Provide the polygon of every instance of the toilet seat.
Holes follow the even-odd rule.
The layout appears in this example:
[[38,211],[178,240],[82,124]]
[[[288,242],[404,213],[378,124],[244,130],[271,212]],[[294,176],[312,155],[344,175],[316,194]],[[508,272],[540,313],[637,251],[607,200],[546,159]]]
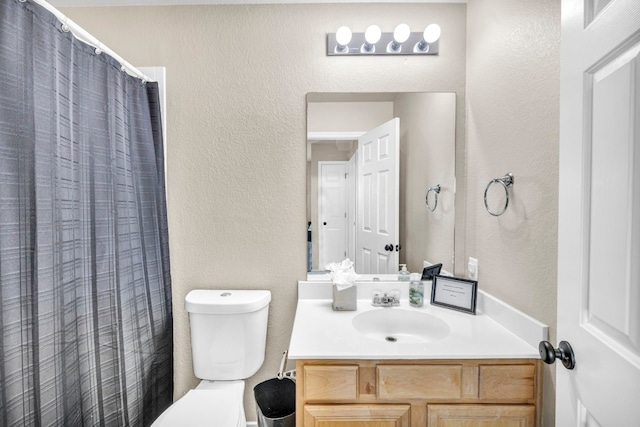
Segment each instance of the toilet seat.
[[246,420],[243,405],[244,381],[202,381],[197,387],[175,402],[160,415],[153,423],[151,427],[179,427],[183,426],[196,427],[246,427]]

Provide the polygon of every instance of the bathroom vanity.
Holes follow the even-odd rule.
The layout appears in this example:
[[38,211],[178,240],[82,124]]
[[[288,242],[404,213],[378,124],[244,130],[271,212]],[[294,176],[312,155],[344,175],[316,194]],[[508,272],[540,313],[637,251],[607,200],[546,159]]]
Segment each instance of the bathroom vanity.
[[536,359],[465,359],[461,360],[298,360],[296,364],[297,374],[297,425],[308,427],[320,425],[348,426],[355,422],[371,421],[367,426],[412,427],[423,426],[536,426],[536,409],[539,405],[540,370]]
[[[306,427],[343,427],[350,426],[383,427],[411,427],[540,426],[542,372],[536,344],[547,337],[546,326],[485,294],[479,295],[477,316],[428,305],[428,300],[422,308],[408,307],[408,286],[397,282],[364,284],[358,286],[358,311],[332,312],[330,292],[321,284],[300,281],[298,306],[289,353],[289,359],[296,359],[297,382],[296,425]],[[369,298],[370,291],[385,288],[401,289],[401,307],[372,308]]]

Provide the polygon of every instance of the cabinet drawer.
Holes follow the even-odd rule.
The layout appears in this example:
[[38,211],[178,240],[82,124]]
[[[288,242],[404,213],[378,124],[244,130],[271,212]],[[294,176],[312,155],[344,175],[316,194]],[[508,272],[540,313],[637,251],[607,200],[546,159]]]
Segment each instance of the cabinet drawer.
[[304,410],[303,427],[352,427],[356,426],[363,427],[409,427],[410,419],[410,405],[381,405],[377,404],[361,405],[343,404],[341,405],[305,405]]
[[506,400],[531,400],[535,399],[535,365],[481,365],[479,368],[479,399]]
[[524,405],[428,405],[428,427],[535,427],[535,407]]
[[461,397],[462,371],[462,365],[378,365],[377,369],[378,387],[378,398],[383,399],[409,398],[414,399],[456,399]]
[[308,365],[304,367],[304,377],[303,381],[306,400],[353,400],[357,399],[358,370],[358,366],[310,366]]

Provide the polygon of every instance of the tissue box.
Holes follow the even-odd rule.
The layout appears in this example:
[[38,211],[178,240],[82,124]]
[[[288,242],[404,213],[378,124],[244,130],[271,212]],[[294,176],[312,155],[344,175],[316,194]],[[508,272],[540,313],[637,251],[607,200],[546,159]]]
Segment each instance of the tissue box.
[[332,307],[334,311],[355,311],[357,308],[357,289],[356,285],[351,286],[342,290],[338,290],[337,286],[334,283],[333,288],[333,300]]

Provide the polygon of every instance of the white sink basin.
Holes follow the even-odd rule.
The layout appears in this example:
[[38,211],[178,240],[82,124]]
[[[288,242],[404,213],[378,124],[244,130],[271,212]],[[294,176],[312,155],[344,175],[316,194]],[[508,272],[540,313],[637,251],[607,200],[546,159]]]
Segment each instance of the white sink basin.
[[422,343],[440,340],[450,334],[450,327],[442,320],[430,314],[392,307],[377,309],[360,313],[355,316],[352,321],[353,327],[360,333],[366,336],[391,343]]

